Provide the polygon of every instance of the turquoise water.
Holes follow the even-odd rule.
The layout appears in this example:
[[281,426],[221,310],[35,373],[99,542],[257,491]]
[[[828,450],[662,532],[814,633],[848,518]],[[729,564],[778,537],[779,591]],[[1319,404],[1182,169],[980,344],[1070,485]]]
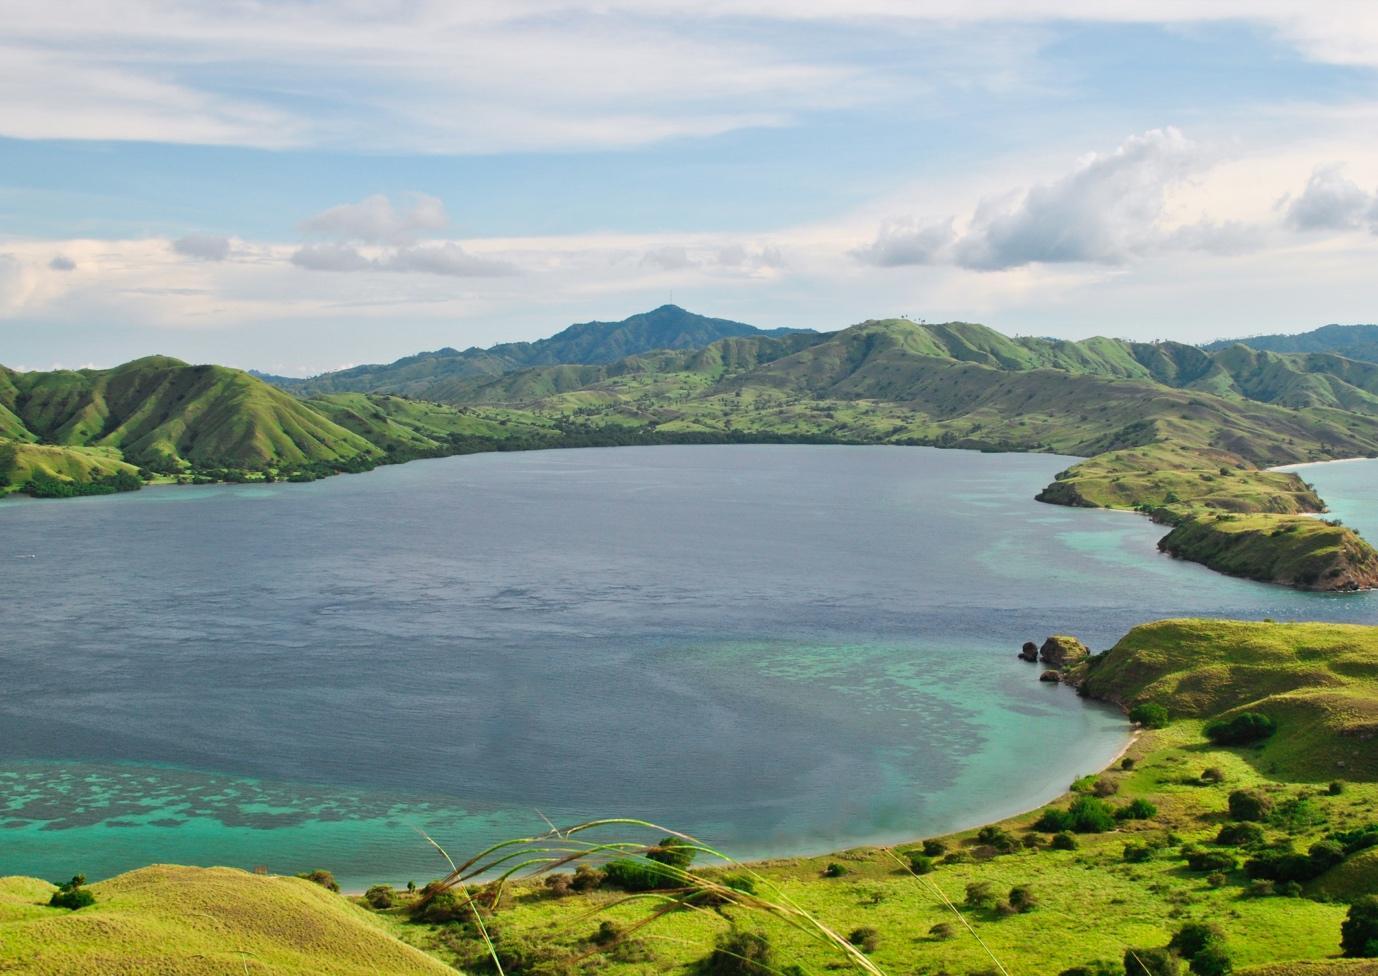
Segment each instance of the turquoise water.
[[[438,459],[305,485],[152,489],[128,496],[0,503],[0,664],[0,873],[100,877],[151,861],[235,865],[287,872],[327,866],[348,885],[435,877],[444,868],[419,831],[462,854],[496,839],[595,816],[631,814],[690,831],[742,856],[820,850],[951,830],[1036,805],[1111,758],[1127,737],[1122,718],[1037,679],[1014,655],[1021,641],[1069,631],[1102,648],[1138,621],[1179,614],[1375,621],[1375,596],[1305,594],[1228,578],[1156,554],[1161,529],[1134,515],[1039,506],[1031,497],[1068,458],[886,448],[735,446],[545,452]],[[1340,516],[1378,539],[1372,465],[1307,469]]]

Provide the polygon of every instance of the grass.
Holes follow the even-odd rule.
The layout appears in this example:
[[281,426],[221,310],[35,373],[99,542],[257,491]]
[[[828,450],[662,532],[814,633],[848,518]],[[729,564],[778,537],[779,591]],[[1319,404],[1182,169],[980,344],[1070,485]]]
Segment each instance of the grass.
[[294,878],[258,876],[227,868],[205,869],[156,865],[89,886],[97,903],[76,911],[44,907],[53,885],[30,878],[0,878],[0,971],[33,974],[99,973],[103,976],[142,976],[149,973],[183,976],[235,973],[334,974],[341,976],[374,976],[378,974],[439,974],[453,971],[437,960],[394,939],[374,916],[316,885]]

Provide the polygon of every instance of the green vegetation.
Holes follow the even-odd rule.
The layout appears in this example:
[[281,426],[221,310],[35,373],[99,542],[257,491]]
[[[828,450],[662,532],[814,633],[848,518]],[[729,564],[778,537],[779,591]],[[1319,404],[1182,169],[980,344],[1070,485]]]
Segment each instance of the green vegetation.
[[90,973],[131,976],[153,973],[181,976],[239,973],[337,974],[341,976],[373,976],[377,974],[443,974],[453,969],[391,936],[376,916],[303,879],[251,875],[238,870],[153,866],[79,889],[94,896],[95,902],[76,911],[46,905],[58,889],[31,878],[0,878],[0,971],[37,974]]
[[1225,350],[1237,344],[1256,350],[1278,353],[1316,353],[1331,354],[1355,360],[1378,363],[1378,325],[1367,324],[1353,325],[1331,324],[1306,333],[1263,335],[1234,340],[1223,340],[1208,344],[1204,348],[1209,351]]

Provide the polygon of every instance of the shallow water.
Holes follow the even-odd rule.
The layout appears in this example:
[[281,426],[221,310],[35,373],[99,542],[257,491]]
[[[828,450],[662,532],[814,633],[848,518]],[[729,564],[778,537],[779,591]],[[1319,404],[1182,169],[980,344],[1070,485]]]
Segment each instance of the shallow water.
[[[99,877],[151,861],[264,865],[277,873],[329,866],[348,885],[433,877],[443,866],[416,830],[423,828],[453,852],[594,815],[636,815],[694,832],[741,856],[813,850],[950,830],[1039,804],[1121,748],[1127,731],[1118,715],[1036,681],[1037,669],[1013,658],[1021,641],[1069,631],[1103,648],[1137,622],[1179,614],[1375,621],[1378,596],[1317,596],[1228,578],[1156,554],[1161,529],[1134,515],[1040,506],[1031,497],[1069,458],[893,448],[725,446],[634,448],[482,455],[421,462],[311,484],[152,489],[128,496],[0,503],[0,667],[0,873]],[[1374,465],[1306,470],[1350,524],[1375,523]]]

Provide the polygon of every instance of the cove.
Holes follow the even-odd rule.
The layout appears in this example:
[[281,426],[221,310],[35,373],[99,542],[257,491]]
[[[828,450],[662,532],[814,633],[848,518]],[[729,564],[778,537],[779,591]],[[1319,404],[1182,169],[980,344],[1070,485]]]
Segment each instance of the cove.
[[[599,449],[449,457],[302,485],[171,488],[59,502],[0,502],[0,666],[0,873],[101,877],[152,861],[267,867],[275,873],[329,867],[348,885],[436,877],[444,868],[418,829],[460,854],[505,837],[597,815],[639,816],[698,834],[741,857],[813,851],[948,831],[1036,806],[1117,753],[1128,733],[1122,717],[1039,682],[1014,655],[1021,641],[1069,631],[1101,650],[1136,623],[1177,614],[1373,622],[1375,595],[1307,594],[1222,576],[1155,552],[1162,528],[1131,514],[1042,506],[1032,496],[1073,458],[881,447],[709,446]],[[1334,467],[1355,485],[1336,510],[1373,540],[1371,491],[1354,464]],[[1328,498],[1326,470],[1307,470]]]

